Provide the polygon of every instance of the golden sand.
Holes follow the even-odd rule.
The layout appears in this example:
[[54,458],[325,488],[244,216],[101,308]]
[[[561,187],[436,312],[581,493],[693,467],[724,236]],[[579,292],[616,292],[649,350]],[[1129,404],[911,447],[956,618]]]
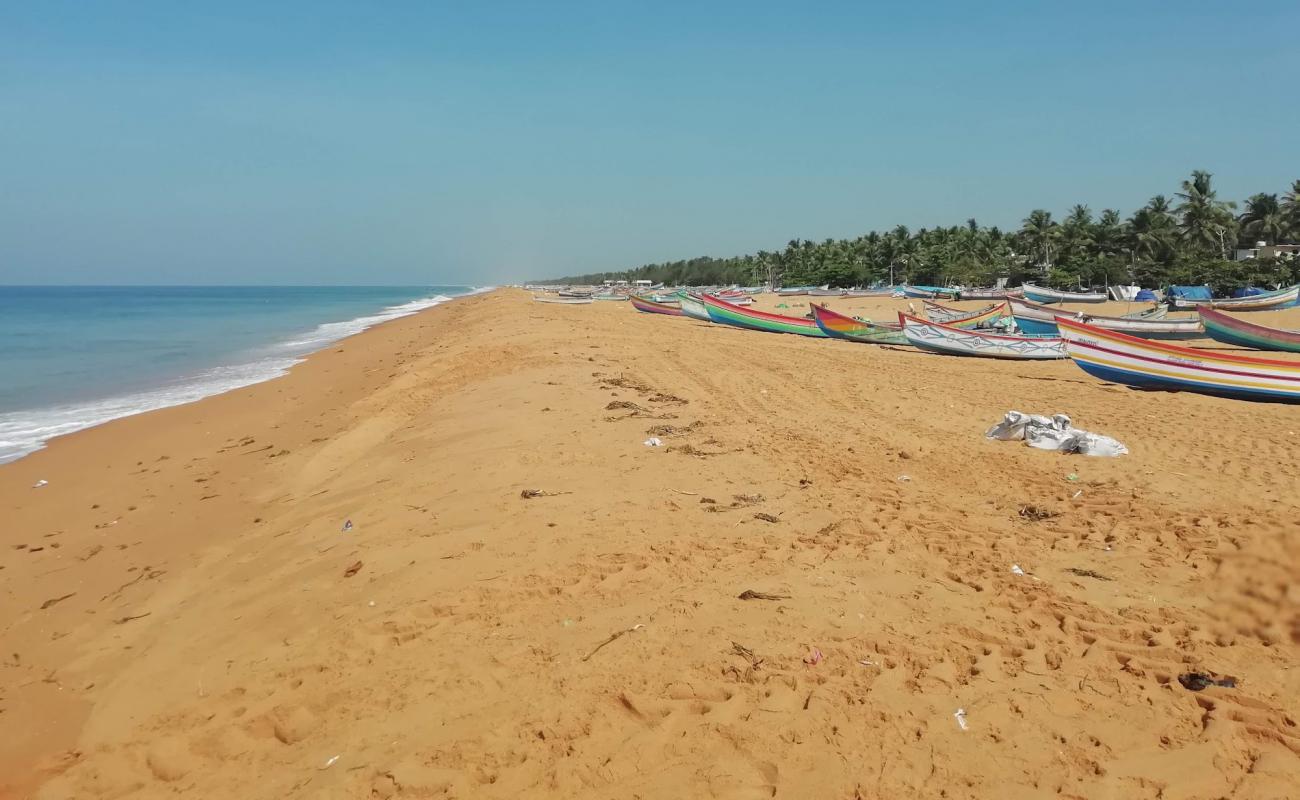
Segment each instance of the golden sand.
[[[1300,797],[1300,409],[1127,389],[1097,382],[1068,361],[1027,363],[944,357],[911,350],[759,333],[637,313],[626,303],[544,306],[512,290],[459,300],[354,336],[270,383],[83,431],[0,470],[0,796],[55,798],[635,798],[1195,798]],[[1066,456],[982,437],[1007,410],[1069,414],[1078,426],[1116,437],[1132,451],[1119,459]],[[834,309],[886,318],[906,300],[830,300]],[[1177,678],[1193,670],[1236,679],[1236,686],[1190,691]],[[1300,311],[1252,315],[1252,320],[1300,328]],[[764,298],[764,303],[802,315],[810,298]]]

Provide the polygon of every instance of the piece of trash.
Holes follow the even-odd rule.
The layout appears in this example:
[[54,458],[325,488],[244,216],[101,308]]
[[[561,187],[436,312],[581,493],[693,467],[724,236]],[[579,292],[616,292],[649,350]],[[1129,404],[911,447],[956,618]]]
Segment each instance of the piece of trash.
[[1017,564],[1013,564],[1011,567],[1011,572],[1016,575],[1025,576],[1026,574],[1024,570]]
[[1070,567],[1065,569],[1066,572],[1082,577],[1087,577],[1104,581],[1112,581],[1114,579],[1096,572],[1090,569],[1086,569]]
[[520,495],[522,499],[531,499],[539,497],[558,496],[572,494],[572,492],[554,492],[536,489],[524,489]]
[[33,484],[32,488],[41,488],[48,485],[48,481],[44,479],[40,479],[34,484]]
[[1043,521],[1058,516],[1058,513],[1044,508],[1033,505],[1027,505],[1020,508],[1019,515],[1023,518],[1033,521]]
[[1070,418],[1064,414],[1055,414],[1051,418],[1038,415],[1028,415],[1013,410],[1006,413],[1003,420],[986,431],[986,438],[1007,441],[1023,440],[1028,446],[1067,453],[1077,453],[1085,455],[1113,457],[1129,453],[1128,448],[1113,438],[1072,427]]
[[763,600],[776,601],[790,599],[790,596],[784,595],[771,594],[748,589],[739,594],[738,598],[744,600]]
[[374,608],[376,605],[375,601],[372,600],[368,602],[368,606]]
[[571,627],[575,624],[573,619],[567,618],[562,621],[562,627]]
[[607,639],[603,641],[581,659],[585,663],[601,649],[612,642],[625,635],[636,631],[645,627],[644,624],[639,623],[629,628],[618,631],[610,635]]
[[1076,499],[1079,497],[1083,494],[1083,490],[1078,490],[1072,495],[1072,499]]
[[876,666],[875,662],[868,660],[859,660],[858,662],[860,665],[869,667],[872,666]]
[[340,759],[340,755],[334,755],[327,760],[321,768],[322,769],[326,769],[330,767]]
[[814,666],[820,663],[824,660],[824,656],[818,648],[814,647],[810,649],[808,656],[803,659],[804,663],[810,666]]
[[1179,675],[1178,680],[1183,687],[1191,691],[1198,692],[1212,686],[1219,686],[1227,688],[1236,688],[1236,679],[1229,677],[1219,679],[1210,674],[1198,672],[1189,672]]
[[1079,479],[1077,473],[1070,473],[1069,475],[1065,476],[1067,481],[1075,482]]
[[896,480],[899,482],[909,482],[913,479],[909,476],[905,474],[899,476]]
[[351,531],[354,527],[352,521],[348,518],[342,526],[342,531],[345,532]]
[[360,571],[364,563],[358,560],[346,569],[343,574],[344,577],[352,577]]
[[966,713],[963,708],[959,708],[953,715],[955,718],[959,727],[963,731],[968,731],[968,725],[966,719]]
[[657,447],[663,446],[662,440],[657,437],[651,437],[646,440],[642,443],[646,446]]

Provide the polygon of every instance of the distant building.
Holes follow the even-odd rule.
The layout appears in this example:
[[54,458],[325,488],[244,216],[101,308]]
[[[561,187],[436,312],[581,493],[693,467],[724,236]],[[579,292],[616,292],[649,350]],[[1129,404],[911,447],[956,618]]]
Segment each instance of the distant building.
[[1282,244],[1268,245],[1262,241],[1256,243],[1255,247],[1236,250],[1235,260],[1240,261],[1258,258],[1266,258],[1289,259],[1300,255],[1300,245],[1294,244]]
[[649,280],[636,280],[634,282],[636,287],[649,287],[653,285],[653,282]]

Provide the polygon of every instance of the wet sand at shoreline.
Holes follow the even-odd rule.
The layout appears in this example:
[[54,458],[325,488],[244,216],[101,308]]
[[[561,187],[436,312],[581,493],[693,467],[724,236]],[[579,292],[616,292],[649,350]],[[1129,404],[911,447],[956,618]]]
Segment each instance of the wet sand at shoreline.
[[[347,339],[274,381],[75,434],[0,470],[0,797],[700,797],[1283,797],[1300,795],[1300,500],[1300,412],[1297,407],[1128,390],[1096,381],[1069,362],[1031,363],[945,357],[911,350],[752,332],[636,313],[628,304],[540,305],[513,289],[454,301]],[[1069,414],[1078,426],[1119,438],[1132,453],[1116,460],[1066,456],[982,438],[1006,410]],[[887,320],[908,301],[829,298],[832,309]],[[1236,678],[1237,686],[1187,690],[1177,677],[1195,670]],[[811,297],[763,297],[760,305],[802,316]],[[1249,315],[1258,323],[1300,328],[1300,310]],[[778,599],[740,599],[747,589]]]

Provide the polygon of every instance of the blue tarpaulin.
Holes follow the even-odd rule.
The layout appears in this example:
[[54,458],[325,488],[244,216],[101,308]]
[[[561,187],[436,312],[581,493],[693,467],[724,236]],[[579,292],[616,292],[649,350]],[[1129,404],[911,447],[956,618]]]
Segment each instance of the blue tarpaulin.
[[1202,285],[1200,286],[1171,286],[1168,293],[1170,297],[1192,300],[1212,300],[1212,295],[1210,287]]
[[1265,294],[1268,290],[1255,287],[1245,287],[1237,289],[1233,293],[1232,297],[1247,297]]
[[1137,301],[1145,301],[1154,302],[1158,299],[1156,295],[1151,289],[1141,289],[1136,295],[1134,299]]

